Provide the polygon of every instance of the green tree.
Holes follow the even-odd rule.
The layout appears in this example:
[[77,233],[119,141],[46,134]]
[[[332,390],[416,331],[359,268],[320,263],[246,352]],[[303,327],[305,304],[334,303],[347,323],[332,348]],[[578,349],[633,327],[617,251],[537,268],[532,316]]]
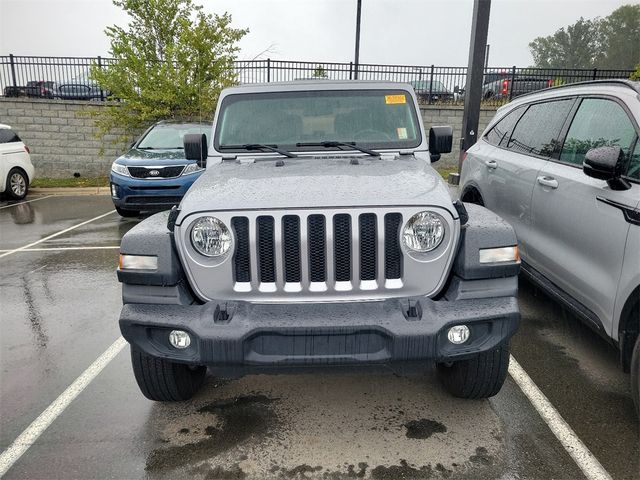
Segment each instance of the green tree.
[[116,61],[100,68],[95,64],[91,70],[91,75],[112,99],[119,99],[94,113],[101,136],[117,128],[125,130],[122,138],[129,137],[147,125],[160,119],[181,118],[211,118],[220,92],[224,87],[237,83],[233,62],[239,49],[236,43],[249,31],[231,28],[231,16],[226,13],[222,15],[207,14],[191,0],[113,0],[113,4],[123,9],[130,17],[128,27],[110,26],[105,31],[111,42],[110,54]]
[[632,69],[640,60],[640,5],[625,5],[620,7],[603,19],[597,18],[592,20],[581,18],[572,25],[561,28],[552,35],[534,39],[529,45],[536,67],[547,68],[590,68],[613,69]]
[[600,59],[601,54],[599,29],[597,21],[587,20],[581,17],[576,23],[565,28],[561,28],[552,35],[545,37],[538,37],[528,45],[534,59],[535,66],[542,68],[592,68]]
[[632,69],[636,64],[640,62],[640,4],[634,5],[625,5],[618,8],[610,15],[602,20],[600,27],[604,54],[604,60],[602,64],[597,66],[604,68],[625,68]]
[[327,73],[325,69],[322,65],[318,65],[314,70],[313,75],[311,75],[315,78],[326,78],[328,77]]

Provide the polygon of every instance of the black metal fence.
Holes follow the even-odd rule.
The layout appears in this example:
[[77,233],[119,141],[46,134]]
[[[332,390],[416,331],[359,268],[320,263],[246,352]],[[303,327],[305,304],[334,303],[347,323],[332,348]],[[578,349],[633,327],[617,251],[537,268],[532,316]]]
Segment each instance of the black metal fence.
[[[412,84],[421,102],[428,104],[464,104],[467,67],[456,67],[360,64],[357,69],[353,63],[285,61],[267,59],[265,60],[235,61],[234,67],[239,83],[278,82],[319,78],[342,80],[358,79],[403,82]],[[118,60],[101,57],[45,57],[8,55],[0,57],[0,95],[42,97],[68,99],[103,100],[109,95],[90,79],[90,67],[95,65],[105,69]],[[551,86],[588,80],[630,78],[631,70],[517,68],[517,66],[500,68],[493,67],[485,69],[483,85],[483,98],[486,105],[500,105],[519,95]]]

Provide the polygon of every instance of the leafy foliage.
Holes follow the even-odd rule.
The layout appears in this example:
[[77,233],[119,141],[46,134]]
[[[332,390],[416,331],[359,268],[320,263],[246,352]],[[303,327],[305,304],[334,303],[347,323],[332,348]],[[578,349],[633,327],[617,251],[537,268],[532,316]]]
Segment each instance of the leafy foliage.
[[638,64],[637,66],[636,64],[635,71],[631,74],[630,79],[631,80],[640,81],[640,64]]
[[105,31],[111,42],[110,54],[116,61],[101,68],[94,64],[90,75],[102,88],[110,93],[110,98],[119,100],[93,112],[99,132],[103,135],[115,128],[124,130],[123,138],[129,137],[151,123],[160,119],[211,118],[220,92],[223,88],[235,84],[237,80],[232,67],[238,51],[237,43],[248,31],[231,27],[231,16],[226,13],[220,16],[206,13],[191,0],[113,0],[113,4],[123,9],[130,17],[129,27],[110,26]]
[[553,35],[535,38],[529,45],[536,67],[547,68],[589,68],[612,69],[632,69],[640,60],[640,5],[625,5],[620,7],[605,18],[597,18],[592,20],[581,18],[574,24],[559,29]]
[[314,70],[313,74],[313,78],[326,78],[329,76],[328,75],[325,69],[322,65],[318,65]]

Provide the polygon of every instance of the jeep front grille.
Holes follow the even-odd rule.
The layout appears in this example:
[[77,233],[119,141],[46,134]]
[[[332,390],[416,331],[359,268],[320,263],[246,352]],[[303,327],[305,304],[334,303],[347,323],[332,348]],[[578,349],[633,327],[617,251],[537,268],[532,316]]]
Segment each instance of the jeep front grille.
[[[338,290],[363,289],[375,289],[386,280],[401,279],[403,256],[398,242],[402,217],[401,213],[387,213],[380,217],[375,213],[362,213],[358,215],[339,213],[329,217],[321,214],[299,215],[284,215],[278,218],[268,215],[255,216],[255,225],[250,227],[251,217],[233,217],[231,223],[236,240],[233,258],[235,282],[248,283],[252,281],[252,272],[257,273],[260,284],[273,286],[266,291],[275,291],[281,288],[293,292],[307,288],[321,290],[329,288]],[[255,236],[254,241],[250,240],[253,231]],[[251,265],[254,257],[256,265]]]

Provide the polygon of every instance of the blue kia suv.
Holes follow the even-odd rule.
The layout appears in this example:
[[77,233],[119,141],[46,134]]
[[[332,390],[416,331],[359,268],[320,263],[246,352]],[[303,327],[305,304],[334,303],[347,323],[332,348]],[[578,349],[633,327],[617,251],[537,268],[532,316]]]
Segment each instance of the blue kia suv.
[[204,134],[209,136],[211,129],[211,123],[194,123],[161,121],[149,128],[132,146],[130,150],[116,160],[112,165],[110,176],[111,197],[118,213],[124,217],[137,217],[143,211],[155,211],[166,210],[179,203],[186,192],[204,170],[198,166],[196,162],[186,160],[183,145],[183,135],[188,134]]

